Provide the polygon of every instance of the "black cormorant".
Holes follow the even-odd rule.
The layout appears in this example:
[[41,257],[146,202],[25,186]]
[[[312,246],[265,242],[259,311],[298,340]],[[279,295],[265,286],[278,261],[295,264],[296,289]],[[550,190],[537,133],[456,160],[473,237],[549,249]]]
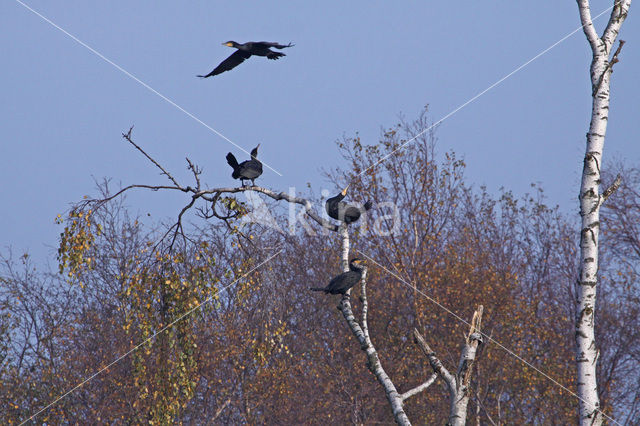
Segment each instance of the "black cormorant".
[[[360,218],[362,209],[353,205],[350,205],[342,201],[346,195],[349,185],[337,195],[327,200],[325,206],[326,211],[329,216],[334,219],[345,222],[347,224],[355,222]],[[364,205],[364,210],[367,211],[371,209],[372,205],[371,201],[367,201]]]
[[245,180],[251,180],[252,184],[255,185],[255,179],[262,174],[262,163],[257,159],[259,144],[251,152],[251,159],[243,162],[239,163],[233,154],[229,152],[226,157],[227,162],[233,169],[232,177],[235,179],[240,179],[243,186]]
[[265,56],[269,59],[276,60],[283,56],[287,56],[284,53],[272,51],[270,48],[282,49],[292,47],[292,42],[286,45],[282,45],[278,43],[270,42],[249,42],[242,44],[240,44],[234,41],[230,41],[221,44],[239,49],[221,63],[207,75],[198,75],[197,77],[205,78],[217,75],[223,72],[231,70],[253,55],[260,56]]
[[359,264],[363,261],[358,258],[353,258],[349,264],[349,271],[341,274],[333,278],[327,286],[323,288],[309,288],[313,291],[324,291],[325,293],[336,294],[344,294],[351,288],[361,280],[364,269],[364,266]]

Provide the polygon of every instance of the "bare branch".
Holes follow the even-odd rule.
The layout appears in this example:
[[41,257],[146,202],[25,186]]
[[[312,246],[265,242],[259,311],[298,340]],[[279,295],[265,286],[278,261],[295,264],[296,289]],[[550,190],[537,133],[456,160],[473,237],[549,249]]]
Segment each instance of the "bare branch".
[[612,184],[607,188],[605,190],[602,195],[602,203],[604,203],[620,186],[622,182],[622,180],[620,175],[619,173],[616,177],[616,178]]
[[191,199],[187,205],[183,207],[178,216],[176,223],[170,227],[154,247],[154,251],[169,235],[173,234],[168,250],[172,250],[179,235],[185,240],[189,240],[184,231],[182,219],[185,213],[194,206],[197,200],[201,199],[211,203],[211,211],[207,205],[196,208],[201,217],[208,219],[214,217],[223,220],[230,229],[232,228],[228,221],[243,215],[242,210],[226,216],[219,214],[216,210],[216,204],[220,201],[223,194],[231,194],[248,191],[260,192],[277,201],[283,200],[302,205],[307,215],[324,228],[336,232],[340,231],[344,244],[346,240],[346,250],[343,250],[344,264],[348,271],[348,254],[349,250],[348,235],[346,224],[342,224],[342,229],[322,217],[315,212],[310,200],[283,192],[278,192],[257,186],[227,187],[201,190],[201,183],[199,177],[201,173],[201,169],[195,165],[187,158],[188,168],[193,173],[196,183],[196,188],[181,185],[167,173],[163,167],[147,154],[131,140],[130,132],[122,135],[128,140],[165,173],[176,186],[161,185],[157,186],[136,184],[125,187],[114,194],[101,199],[84,200],[76,205],[76,209],[84,209],[90,206],[94,210],[132,189],[148,189],[155,191],[162,189],[175,190],[191,194]]
[[418,330],[414,328],[413,335],[414,333],[414,341],[423,352],[427,358],[434,372],[444,379],[453,398],[455,395],[457,386],[456,385],[455,377],[448,371],[436,356],[434,351],[432,350]]
[[150,156],[139,146],[132,140],[131,135],[133,129],[132,125],[127,133],[123,133],[122,136],[138,150],[148,159],[162,171],[162,174],[166,175],[175,185],[176,187],[180,186],[176,180],[157,162]]
[[615,52],[612,58],[609,63],[609,67],[612,68],[615,63],[619,62],[618,56],[620,53],[622,48],[626,42],[624,40],[620,40],[619,43],[619,45]]
[[99,207],[103,204],[112,200],[116,198],[124,193],[129,190],[138,188],[145,189],[149,189],[153,191],[157,191],[163,189],[175,190],[179,190],[185,193],[185,191],[182,187],[168,186],[161,185],[157,186],[140,184],[132,184],[120,190],[113,195],[102,199],[93,199],[87,200],[82,202],[81,205],[84,206],[95,203]]
[[631,0],[616,0],[606,28],[603,33],[602,39],[609,50],[615,41],[619,33],[622,24],[626,18],[630,7]]
[[589,1],[587,0],[577,0],[582,27],[586,37],[589,42],[594,53],[598,51],[601,41],[593,25],[591,15]]
[[466,344],[462,354],[457,375],[462,380],[461,382],[467,389],[470,381],[473,363],[475,360],[475,356],[478,345],[482,342],[481,325],[483,311],[483,307],[481,304],[475,312],[474,312],[469,333],[466,339]]
[[191,192],[196,197],[212,202],[216,201],[218,196],[225,193],[230,193],[228,194],[250,191],[260,192],[277,201],[284,200],[288,202],[302,205],[305,209],[305,213],[318,224],[331,231],[337,232],[340,227],[323,218],[314,211],[311,201],[301,197],[293,196],[284,192],[278,192],[265,188],[257,186],[231,187],[216,188],[199,191],[190,187],[174,186],[130,185],[114,195],[104,199],[94,199],[89,201],[101,204],[123,194],[125,191],[136,188],[144,188],[153,190],[166,189],[179,190],[183,192]]
[[316,213],[310,200],[283,192],[278,192],[257,186],[227,187],[202,190],[200,178],[202,169],[195,165],[187,157],[188,168],[194,175],[196,187],[186,186],[181,185],[161,164],[154,159],[132,140],[132,126],[127,133],[123,133],[122,136],[168,177],[175,186],[157,186],[136,184],[127,186],[111,196],[101,199],[94,199],[85,201],[79,204],[81,209],[93,203],[97,209],[105,203],[123,194],[128,190],[140,188],[153,190],[168,189],[180,191],[193,194],[192,199],[179,215],[177,225],[178,232],[182,229],[181,219],[184,213],[194,205],[197,199],[201,198],[212,203],[212,213],[209,213],[208,208],[198,210],[202,217],[207,218],[214,217],[224,220],[229,220],[239,215],[234,215],[226,217],[215,212],[215,203],[219,200],[221,195],[226,193],[230,194],[248,191],[259,192],[277,201],[285,200],[290,203],[299,204],[303,206],[307,215],[322,227],[334,232],[338,232],[339,226],[332,223]]
[[403,401],[411,397],[412,396],[416,395],[430,387],[435,381],[437,379],[438,375],[437,373],[433,373],[425,382],[418,386],[402,394],[401,397]]
[[182,209],[178,216],[177,223],[174,225],[176,229],[170,245],[169,246],[168,251],[171,251],[179,233],[185,241],[186,238],[182,224],[182,218],[185,212],[193,206],[198,198],[196,194],[192,198],[191,202]]
[[188,169],[192,171],[194,178],[196,182],[196,190],[199,191],[201,187],[200,176],[202,172],[202,169],[196,165],[195,166],[187,156],[186,160],[188,164]]
[[214,217],[223,221],[230,227],[228,220],[234,219],[242,215],[244,213],[241,211],[235,211],[234,213],[227,215],[223,215],[217,212],[216,207],[218,200],[222,194],[219,193],[214,196],[214,200],[211,204],[211,210],[207,204],[203,207],[198,207],[197,209],[200,215],[204,219],[210,219]]

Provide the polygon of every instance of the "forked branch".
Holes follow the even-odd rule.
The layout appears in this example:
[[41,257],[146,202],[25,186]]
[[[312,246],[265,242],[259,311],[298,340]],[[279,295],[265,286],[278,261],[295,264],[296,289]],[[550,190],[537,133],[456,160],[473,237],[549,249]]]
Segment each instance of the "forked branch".
[[450,411],[448,425],[457,426],[463,426],[466,422],[467,409],[470,393],[470,383],[472,370],[475,360],[478,346],[482,342],[481,325],[483,311],[483,307],[481,304],[473,315],[469,332],[465,340],[465,345],[462,352],[457,372],[454,375],[447,370],[423,337],[415,327],[413,331],[414,337],[414,341],[426,356],[434,372],[444,380],[450,393]]
[[316,213],[310,200],[288,193],[275,191],[258,186],[225,187],[208,189],[202,189],[200,178],[202,169],[193,163],[190,159],[186,158],[188,169],[192,172],[195,184],[191,186],[182,184],[157,161],[133,140],[132,134],[133,126],[121,136],[140,152],[169,179],[172,185],[157,185],[133,184],[121,189],[114,194],[101,199],[94,199],[84,200],[76,206],[76,210],[81,210],[89,208],[95,211],[103,205],[131,190],[138,189],[146,189],[154,191],[163,190],[170,190],[183,192],[191,196],[190,201],[180,210],[175,224],[170,227],[158,244],[169,236],[171,241],[168,247],[170,251],[179,236],[186,240],[187,238],[183,226],[183,216],[200,200],[204,200],[204,205],[197,208],[201,216],[206,219],[214,217],[227,222],[244,214],[239,203],[235,203],[228,214],[221,214],[216,211],[216,204],[222,200],[228,201],[228,197],[223,197],[224,194],[233,194],[248,191],[260,192],[276,201],[284,200],[290,203],[298,204],[303,206],[306,214],[323,228],[335,232],[339,232],[339,227]]

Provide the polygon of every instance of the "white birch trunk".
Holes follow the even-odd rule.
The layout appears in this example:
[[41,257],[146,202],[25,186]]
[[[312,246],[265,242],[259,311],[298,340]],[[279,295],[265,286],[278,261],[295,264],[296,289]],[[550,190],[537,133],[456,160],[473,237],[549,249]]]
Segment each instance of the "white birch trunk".
[[[403,399],[395,387],[393,383],[383,368],[375,348],[369,336],[367,319],[368,309],[368,302],[366,294],[366,279],[367,271],[365,267],[361,281],[361,298],[363,305],[362,311],[361,326],[356,319],[350,303],[351,289],[343,296],[338,308],[342,313],[349,327],[359,343],[362,350],[366,353],[367,359],[367,367],[375,376],[384,389],[395,419],[399,425],[410,426],[411,424],[403,409]],[[348,230],[346,224],[342,223],[338,230],[341,241],[341,264],[344,272],[349,271],[349,252],[350,244]]]
[[348,231],[347,226],[344,222],[338,227],[338,232],[341,242],[341,265],[343,272],[349,272],[349,259],[350,243]]
[[352,332],[360,344],[361,349],[366,353],[367,359],[367,367],[375,376],[385,391],[386,396],[397,424],[404,426],[410,426],[411,424],[403,409],[403,399],[393,383],[382,366],[377,352],[369,336],[367,319],[368,303],[366,293],[366,279],[367,271],[365,268],[361,282],[361,299],[363,303],[361,325],[356,320],[351,307],[350,298],[350,291],[343,297],[338,307],[348,324]]
[[582,219],[580,241],[580,274],[577,286],[575,335],[577,350],[576,354],[579,404],[579,424],[584,425],[599,425],[603,422],[597,386],[596,371],[598,352],[594,332],[598,263],[599,219],[599,209],[604,199],[600,191],[600,170],[608,117],[610,94],[610,78],[613,64],[617,61],[617,50],[610,62],[611,50],[630,6],[631,0],[616,0],[610,19],[602,37],[598,36],[592,23],[588,0],[577,0],[583,29],[592,50],[593,57],[590,69],[592,88],[592,116],[587,141],[579,199]]

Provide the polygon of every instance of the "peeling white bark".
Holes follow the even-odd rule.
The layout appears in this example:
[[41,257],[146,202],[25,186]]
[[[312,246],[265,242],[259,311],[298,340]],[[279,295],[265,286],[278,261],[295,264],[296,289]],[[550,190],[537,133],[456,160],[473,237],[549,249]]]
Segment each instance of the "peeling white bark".
[[607,26],[601,39],[597,34],[592,22],[588,0],[577,0],[579,12],[585,35],[590,45],[593,55],[590,71],[592,87],[592,115],[589,129],[579,198],[582,221],[580,241],[580,274],[576,289],[577,299],[576,329],[575,334],[577,349],[576,357],[578,378],[579,414],[579,424],[584,425],[602,425],[602,417],[596,379],[596,367],[598,355],[594,329],[598,263],[599,219],[599,209],[604,199],[600,191],[600,170],[608,117],[610,94],[610,79],[613,65],[617,60],[618,50],[610,60],[610,55],[621,26],[627,15],[631,0],[616,0]]

